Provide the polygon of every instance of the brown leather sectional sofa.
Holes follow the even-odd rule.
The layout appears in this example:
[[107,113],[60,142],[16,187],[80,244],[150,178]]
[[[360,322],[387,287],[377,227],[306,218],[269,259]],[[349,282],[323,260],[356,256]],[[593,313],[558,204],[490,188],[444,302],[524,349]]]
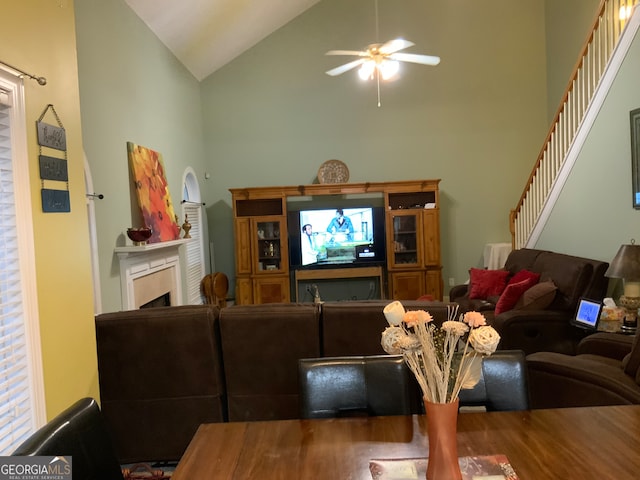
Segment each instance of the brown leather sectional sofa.
[[[213,422],[298,418],[300,411],[298,400],[298,359],[325,356],[384,354],[380,344],[380,334],[387,325],[382,311],[388,300],[324,303],[321,307],[311,304],[276,304],[233,306],[220,309],[210,305],[166,307],[102,314],[95,318],[101,406],[120,461],[124,463],[154,460],[178,460],[183,453],[199,424]],[[447,304],[436,302],[403,301],[407,309],[429,310],[438,324],[447,318]]]

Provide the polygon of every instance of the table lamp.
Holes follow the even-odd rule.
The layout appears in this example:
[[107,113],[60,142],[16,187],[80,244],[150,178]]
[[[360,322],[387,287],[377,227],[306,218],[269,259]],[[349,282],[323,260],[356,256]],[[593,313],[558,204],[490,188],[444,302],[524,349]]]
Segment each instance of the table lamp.
[[630,245],[622,245],[605,273],[607,277],[623,279],[624,291],[619,300],[619,305],[626,310],[623,324],[621,328],[624,333],[636,333],[638,310],[640,306],[640,245],[635,245],[633,239]]

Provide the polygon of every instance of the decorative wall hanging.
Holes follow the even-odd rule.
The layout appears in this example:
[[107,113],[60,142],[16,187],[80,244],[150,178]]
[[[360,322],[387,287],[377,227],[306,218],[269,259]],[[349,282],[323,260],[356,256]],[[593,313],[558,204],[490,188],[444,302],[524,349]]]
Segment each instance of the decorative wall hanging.
[[160,153],[145,147],[137,145],[131,142],[127,142],[127,147],[129,162],[135,186],[138,202],[145,226],[151,228],[152,234],[148,243],[154,243],[179,239],[179,230],[165,173],[162,157]]
[[640,108],[630,112],[631,140],[632,177],[633,207],[636,209],[640,209]]
[[[36,122],[39,151],[39,167],[41,182],[41,190],[42,208],[44,213],[70,212],[70,204],[67,161],[66,132],[59,117],[52,104],[48,104]],[[45,188],[45,181],[65,182],[65,190]],[[53,113],[58,126],[47,124],[42,121],[49,110]],[[51,151],[50,155],[43,155],[43,147]],[[65,158],[61,158],[52,155],[59,155],[61,151]]]

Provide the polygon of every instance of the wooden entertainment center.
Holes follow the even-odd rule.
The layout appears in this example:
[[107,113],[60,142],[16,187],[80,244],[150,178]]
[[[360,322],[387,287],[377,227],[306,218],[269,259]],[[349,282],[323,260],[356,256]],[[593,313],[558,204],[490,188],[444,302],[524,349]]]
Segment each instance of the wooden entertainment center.
[[[297,301],[298,282],[306,280],[323,280],[368,277],[379,279],[381,298],[398,299],[416,299],[423,295],[430,295],[437,300],[442,300],[443,290],[439,217],[439,179],[370,183],[319,184],[279,187],[258,187],[230,189],[233,205],[235,245],[236,285],[235,300],[237,304],[253,304],[287,302],[292,300],[291,285],[296,285],[292,301]],[[295,270],[291,276],[288,251],[287,200],[293,197],[314,197],[362,195],[363,194],[379,194],[384,201],[386,260],[383,265],[309,270]]]

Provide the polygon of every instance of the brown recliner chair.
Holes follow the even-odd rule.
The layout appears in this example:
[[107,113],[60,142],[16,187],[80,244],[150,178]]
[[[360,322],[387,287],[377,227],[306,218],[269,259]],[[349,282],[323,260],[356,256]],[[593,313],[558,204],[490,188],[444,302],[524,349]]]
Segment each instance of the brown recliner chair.
[[578,354],[574,356],[548,352],[537,352],[527,356],[531,404],[531,408],[551,408],[627,404],[640,404],[640,345],[639,336],[632,337],[611,333],[596,333],[583,339],[578,346]]

